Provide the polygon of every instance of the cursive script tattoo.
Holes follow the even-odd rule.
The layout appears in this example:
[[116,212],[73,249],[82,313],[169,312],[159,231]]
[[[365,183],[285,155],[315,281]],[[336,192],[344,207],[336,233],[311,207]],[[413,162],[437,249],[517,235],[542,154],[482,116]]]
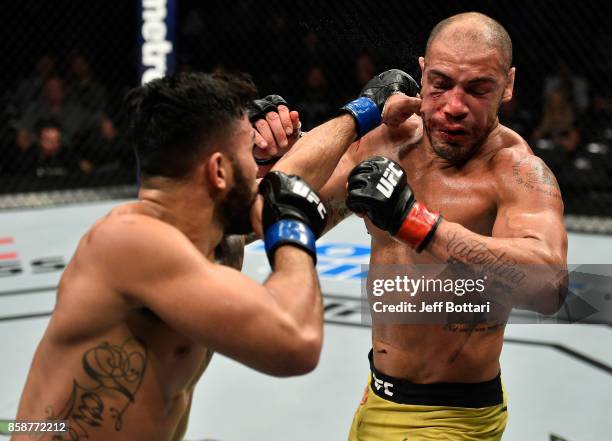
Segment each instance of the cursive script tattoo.
[[475,333],[483,333],[494,332],[500,329],[503,326],[499,324],[489,324],[479,323],[461,324],[449,323],[442,328],[445,330],[454,333],[461,333],[463,336],[463,340],[460,344],[450,355],[448,359],[449,364],[455,362],[465,347],[471,336]]
[[454,278],[487,278],[487,301],[493,305],[493,312],[485,315],[473,315],[467,324],[465,319],[462,323],[449,323],[444,328],[447,332],[461,333],[463,337],[460,346],[454,350],[449,359],[450,363],[455,362],[473,334],[495,332],[502,326],[501,321],[505,322],[512,305],[511,296],[514,290],[524,289],[527,281],[527,274],[517,263],[514,259],[508,257],[506,252],[502,250],[493,250],[483,241],[473,236],[460,234],[456,232],[449,232],[447,236],[448,267]]
[[[527,276],[525,272],[520,269],[516,261],[506,256],[506,252],[502,251],[495,251],[488,247],[486,243],[476,238],[468,236],[461,236],[456,232],[449,232],[447,238],[447,251],[450,257],[447,263],[452,264],[464,263],[463,264],[479,265],[478,270],[484,274],[489,276],[493,276],[500,281],[509,282],[514,287],[520,286],[525,280]],[[469,271],[466,267],[464,271]]]
[[542,161],[533,159],[535,157],[527,157],[513,163],[512,169],[512,175],[514,182],[529,191],[536,192],[555,198],[561,199],[561,194],[556,179],[551,171]]
[[[147,360],[147,349],[142,342],[134,338],[129,338],[119,346],[104,342],[86,351],[82,358],[82,366],[86,379],[80,382],[75,379],[69,399],[61,410],[57,414],[50,405],[46,410],[48,420],[68,420],[70,428],[68,433],[57,434],[52,437],[53,441],[75,441],[89,439],[90,429],[100,427],[112,419],[115,431],[120,431],[123,426],[125,412],[131,404],[135,403],[135,397],[140,387],[144,377]],[[109,399],[114,403],[121,403],[108,406]]]

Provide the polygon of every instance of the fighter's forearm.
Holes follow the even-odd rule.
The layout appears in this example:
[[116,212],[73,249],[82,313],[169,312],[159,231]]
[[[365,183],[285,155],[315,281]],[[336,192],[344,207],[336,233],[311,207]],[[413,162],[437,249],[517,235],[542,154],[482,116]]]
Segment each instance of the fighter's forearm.
[[504,238],[483,236],[475,233],[456,223],[446,221],[442,221],[425,251],[441,262],[460,265],[455,266],[456,271],[479,275],[477,277],[487,277],[486,294],[498,299],[505,298],[510,306],[545,313],[552,313],[559,309],[564,299],[567,283],[566,261],[564,257],[551,252],[544,242],[536,238]]
[[484,236],[473,232],[457,223],[443,220],[440,224],[430,243],[427,247],[427,251],[437,258],[443,261],[453,260],[469,264],[478,264],[488,256],[498,256],[502,259],[520,264],[557,264],[561,265],[565,263],[562,256],[558,256],[551,252],[544,242],[537,238],[508,238]]
[[328,232],[337,225],[343,220],[350,216],[352,213],[348,208],[344,199],[340,200],[328,199],[324,201],[328,212],[326,225],[323,231],[322,236]]
[[315,268],[312,264],[312,258],[304,252],[292,246],[285,246],[278,249],[275,256],[275,269],[264,284],[279,305],[293,317],[299,325],[305,326],[313,322],[321,323],[321,304],[320,288]]
[[276,251],[275,260],[275,270],[264,283],[268,293],[272,296],[287,319],[283,335],[278,336],[281,341],[279,345],[295,348],[295,357],[302,360],[292,360],[302,366],[307,372],[317,364],[322,342],[323,324],[322,302],[318,278],[310,256],[304,252],[292,246],[283,246]]
[[272,170],[278,170],[288,174],[294,174],[300,176],[310,184],[315,190],[319,190],[332,174],[341,157],[356,137],[356,127],[354,118],[349,115],[341,115],[311,130],[293,146],[291,150],[274,166]]

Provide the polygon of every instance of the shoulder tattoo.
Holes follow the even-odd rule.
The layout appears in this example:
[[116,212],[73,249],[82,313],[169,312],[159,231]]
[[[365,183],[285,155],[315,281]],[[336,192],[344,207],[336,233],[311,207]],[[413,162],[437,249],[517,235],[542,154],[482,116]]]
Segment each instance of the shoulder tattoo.
[[529,156],[514,162],[512,166],[512,178],[515,183],[520,186],[531,192],[535,192],[561,200],[561,193],[555,177],[552,172],[544,162],[534,157]]

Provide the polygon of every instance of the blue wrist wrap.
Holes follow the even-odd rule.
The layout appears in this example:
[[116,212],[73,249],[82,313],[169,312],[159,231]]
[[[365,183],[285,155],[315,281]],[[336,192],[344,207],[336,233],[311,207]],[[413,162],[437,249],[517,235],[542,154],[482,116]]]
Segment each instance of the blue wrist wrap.
[[344,105],[341,110],[350,113],[355,119],[357,126],[358,136],[361,137],[376,127],[381,124],[381,118],[380,111],[374,101],[366,97],[360,97]]
[[265,249],[271,266],[273,267],[274,252],[279,246],[287,244],[301,248],[310,254],[316,265],[316,239],[312,231],[304,223],[294,219],[281,219],[267,228],[264,237]]

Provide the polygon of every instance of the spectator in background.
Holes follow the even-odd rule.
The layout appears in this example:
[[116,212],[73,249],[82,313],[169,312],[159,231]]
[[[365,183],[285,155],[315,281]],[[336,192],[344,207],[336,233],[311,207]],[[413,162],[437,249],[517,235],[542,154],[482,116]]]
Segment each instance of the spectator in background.
[[38,177],[53,177],[66,176],[80,170],[81,171],[88,174],[92,172],[94,166],[88,161],[83,159],[79,159],[70,149],[66,144],[62,132],[62,127],[55,119],[43,119],[36,124],[35,133],[35,139],[33,144],[29,149],[25,150],[21,156],[15,164],[15,171],[20,174],[29,175],[34,175]]
[[99,83],[95,79],[90,62],[84,55],[77,53],[72,56],[69,62],[69,69],[66,77],[67,93],[67,100],[75,102],[92,113],[106,113],[108,104],[107,93],[104,87]]
[[[603,84],[598,87],[593,96],[589,107],[583,116],[580,121],[581,132],[586,142],[603,142],[612,148],[612,82],[608,81],[607,84]],[[612,78],[612,71],[602,73],[602,78]]]
[[298,102],[296,102],[296,108],[300,113],[300,118],[302,123],[306,129],[310,129],[326,121],[333,113],[335,109],[332,105],[332,99],[330,95],[327,76],[322,66],[318,65],[314,65],[309,68],[306,73],[306,80]]
[[364,49],[355,56],[350,58],[350,64],[346,67],[347,72],[350,68],[350,77],[340,77],[334,87],[335,96],[329,98],[333,103],[338,104],[350,101],[354,98],[355,91],[362,90],[366,83],[373,77],[380,72],[377,63],[371,53]]
[[317,32],[310,29],[302,38],[303,48],[301,55],[306,62],[311,64],[316,62],[320,62],[324,57],[321,47],[321,41]]
[[547,76],[544,81],[544,101],[546,101],[550,95],[556,91],[561,90],[566,94],[575,112],[575,116],[578,117],[585,112],[589,104],[589,99],[588,82],[585,78],[574,74],[567,62],[563,60],[559,60],[558,65],[558,69],[556,74]]
[[80,156],[81,162],[86,161],[81,165],[81,170],[86,173],[95,171],[97,173],[111,172],[120,168],[126,161],[126,155],[129,161],[133,155],[130,149],[126,149],[127,142],[120,135],[115,126],[109,118],[102,118],[100,122],[100,133],[101,135],[98,139],[89,141],[85,140],[77,143],[76,153]]
[[532,134],[531,139],[535,146],[541,145],[542,142],[552,142],[554,146],[560,146],[566,154],[571,156],[575,153],[580,139],[579,132],[575,124],[574,112],[570,102],[564,90],[559,89],[550,92],[544,106],[542,118],[539,124]]
[[108,113],[108,105],[107,90],[95,78],[93,70],[89,61],[83,54],[76,53],[70,58],[68,74],[66,78],[67,90],[67,100],[77,104],[88,111],[95,121],[92,128],[94,133],[81,132],[73,142],[75,146],[83,157],[87,157],[88,164],[100,166],[106,163],[113,163],[117,160],[115,151],[117,136],[117,131],[113,122]]
[[19,82],[15,89],[14,93],[10,94],[8,101],[9,101],[7,112],[13,119],[19,119],[25,111],[28,105],[38,101],[41,96],[43,85],[50,76],[54,75],[56,70],[57,60],[55,56],[50,54],[44,54],[37,62],[33,74]]
[[[376,64],[370,54],[366,52],[360,53],[355,60],[354,69],[355,69],[354,73],[357,84],[355,90],[361,90],[369,80],[373,78],[378,72]],[[354,94],[354,90],[350,93]]]
[[84,142],[89,142],[93,144],[102,136],[101,127],[104,116],[99,114],[95,115],[77,104],[66,99],[63,80],[55,75],[44,81],[42,101],[30,103],[21,119],[17,123],[16,143],[21,150],[26,150],[30,144],[35,130],[35,126],[40,120],[56,120],[63,130],[63,137],[66,143],[74,145],[77,138]]

